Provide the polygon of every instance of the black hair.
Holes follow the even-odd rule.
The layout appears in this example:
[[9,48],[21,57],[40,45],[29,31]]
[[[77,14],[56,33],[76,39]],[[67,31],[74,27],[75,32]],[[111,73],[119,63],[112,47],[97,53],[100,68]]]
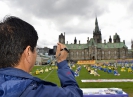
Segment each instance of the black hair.
[[14,16],[7,16],[9,17],[5,17],[1,23],[0,21],[0,68],[11,67],[13,67],[17,65],[20,59],[23,52],[27,46],[30,46],[32,52],[33,52],[35,47],[36,47],[38,38],[38,35],[36,31],[33,26],[19,18]]

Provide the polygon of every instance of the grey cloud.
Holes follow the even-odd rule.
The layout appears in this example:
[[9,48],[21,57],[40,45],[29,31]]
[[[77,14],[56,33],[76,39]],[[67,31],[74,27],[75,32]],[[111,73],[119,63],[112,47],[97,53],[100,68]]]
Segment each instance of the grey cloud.
[[[47,46],[48,47],[52,47],[52,46],[57,44],[57,41],[52,39],[51,41],[47,40],[48,39],[44,39],[37,42],[39,43],[36,45],[43,47]],[[58,36],[57,35],[57,37],[58,37]]]
[[62,28],[61,31],[63,31],[68,35],[78,34],[83,33],[81,34],[85,33],[89,33],[87,34],[91,33],[92,35],[93,31],[88,28],[87,30],[87,28],[83,28],[81,29],[69,27],[64,27],[66,28]]
[[30,13],[37,17],[44,18],[53,18],[53,19],[55,18],[62,17],[66,18],[70,16],[79,16],[83,15],[83,16],[87,14],[88,15],[89,13],[90,17],[91,17],[95,15],[96,14],[98,15],[104,12],[105,9],[102,8],[102,6],[98,6],[97,2],[93,0],[55,0],[57,1],[53,0],[13,0],[12,2],[8,1],[8,4],[15,9],[17,8],[21,8],[23,11],[23,12],[30,14]]
[[[108,10],[103,7],[108,5],[101,6],[97,1],[99,0],[15,0],[11,1],[8,1],[9,6],[15,9],[19,8],[20,9],[24,12],[24,15],[27,15],[32,16],[32,15],[37,18],[48,19],[52,21],[55,25],[59,25],[58,26],[59,31],[64,31],[62,30],[72,33],[78,33],[80,31],[84,33],[88,33],[88,31],[83,31],[77,27],[78,28],[73,28],[72,25],[68,25],[67,27],[63,26],[67,23],[70,22],[71,18],[76,17],[83,19],[80,21],[85,21],[94,18],[96,15],[99,16],[104,13],[104,12]],[[28,21],[32,21],[31,22],[33,21],[29,19]]]

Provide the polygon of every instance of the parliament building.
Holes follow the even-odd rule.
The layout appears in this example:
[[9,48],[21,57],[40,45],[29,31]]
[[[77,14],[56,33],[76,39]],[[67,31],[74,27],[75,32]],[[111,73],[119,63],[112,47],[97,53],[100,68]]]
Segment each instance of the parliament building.
[[104,40],[103,44],[102,41],[102,34],[100,30],[98,25],[98,21],[96,17],[95,24],[95,28],[93,32],[93,38],[88,39],[90,38],[88,36],[86,43],[80,43],[80,40],[77,42],[76,36],[74,39],[74,42],[70,44],[68,44],[68,40],[66,44],[65,42],[66,41],[65,39],[65,33],[63,34],[62,32],[59,36],[59,42],[65,44],[67,48],[68,48],[70,52],[68,56],[68,60],[76,61],[81,60],[117,60],[122,59],[120,60],[128,59],[132,59],[133,57],[133,41],[131,41],[131,49],[128,49],[128,48],[125,43],[125,40],[121,41],[120,38],[120,37],[116,32],[113,37],[109,36],[109,40],[108,41]]

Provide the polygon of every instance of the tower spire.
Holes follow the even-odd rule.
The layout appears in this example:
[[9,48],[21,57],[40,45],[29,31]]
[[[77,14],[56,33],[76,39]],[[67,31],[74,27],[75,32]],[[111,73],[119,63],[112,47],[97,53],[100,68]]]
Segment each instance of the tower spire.
[[93,32],[93,37],[96,43],[102,43],[101,31],[99,29],[97,17],[96,16],[95,23],[95,28]]
[[97,17],[96,15],[95,25],[98,25]]
[[99,29],[97,17],[96,15],[95,26],[95,31],[96,33],[99,32]]

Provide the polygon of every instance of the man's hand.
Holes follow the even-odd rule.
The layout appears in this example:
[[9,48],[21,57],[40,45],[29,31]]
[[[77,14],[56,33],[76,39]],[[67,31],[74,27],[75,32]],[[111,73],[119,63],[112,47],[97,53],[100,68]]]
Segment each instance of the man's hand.
[[67,47],[66,46],[60,43],[57,44],[56,54],[57,62],[59,63],[65,60],[66,60],[67,56],[68,56],[68,52],[65,50],[63,49]]

